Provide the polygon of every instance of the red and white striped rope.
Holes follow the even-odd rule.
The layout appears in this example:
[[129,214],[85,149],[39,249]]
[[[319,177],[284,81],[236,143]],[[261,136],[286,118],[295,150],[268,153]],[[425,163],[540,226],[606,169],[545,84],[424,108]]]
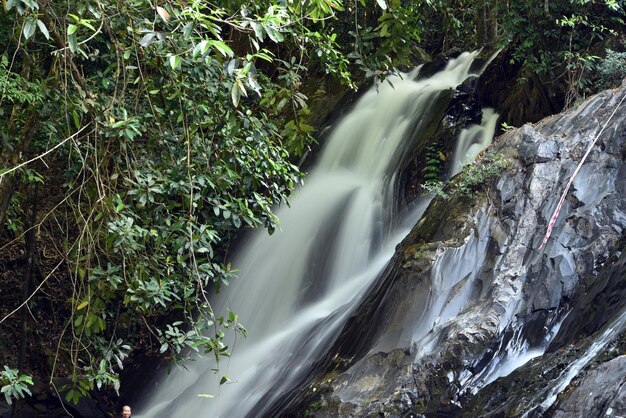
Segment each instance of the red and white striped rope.
[[624,95],[613,111],[608,119],[600,131],[595,137],[587,149],[584,155],[570,178],[555,210],[549,221],[547,232],[539,248],[540,251],[548,240],[551,234],[570,187],[592,149],[601,135],[604,131],[619,108],[626,98],[626,95]]

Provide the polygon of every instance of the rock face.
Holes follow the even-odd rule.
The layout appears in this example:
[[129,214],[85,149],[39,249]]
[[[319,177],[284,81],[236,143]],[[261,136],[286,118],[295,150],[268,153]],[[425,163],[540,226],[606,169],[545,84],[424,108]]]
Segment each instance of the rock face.
[[[624,401],[624,394],[621,390],[626,374],[621,366],[626,345],[626,334],[616,326],[615,319],[624,319],[624,310],[626,306],[626,252],[621,251],[618,261],[610,261],[598,276],[588,276],[581,282],[573,299],[569,313],[545,354],[530,361],[507,376],[497,380],[484,388],[466,404],[462,415],[470,417],[478,415],[495,416],[519,416],[526,412],[531,416],[571,413],[585,402],[584,408],[577,411],[585,416],[614,416],[608,413],[608,404],[614,402],[619,403]],[[560,395],[553,406],[544,411],[540,408],[534,409],[546,400],[560,381],[570,384]],[[582,366],[582,372],[574,376],[571,371],[580,371]],[[569,377],[573,378],[569,383],[562,380]],[[620,411],[616,406],[612,411]],[[623,242],[617,245],[623,248]],[[615,416],[624,415],[617,412]]]
[[[283,404],[282,415],[327,417],[346,416],[513,416],[546,414],[556,416],[624,416],[626,371],[624,355],[618,357],[614,350],[624,346],[626,291],[624,261],[626,218],[626,105],[621,104],[626,94],[626,85],[619,90],[603,92],[570,111],[502,135],[490,150],[504,167],[496,182],[465,171],[454,178],[448,192],[463,181],[478,193],[473,199],[460,194],[447,200],[437,198],[398,249],[387,270],[346,327],[325,361],[319,364],[315,381]],[[547,245],[539,248],[560,195],[593,138],[600,137],[575,179]],[[487,169],[494,159],[486,158],[481,164]]]
[[580,383],[578,387],[574,389],[568,397],[556,410],[553,416],[557,418],[585,418],[591,416],[599,416],[614,417],[626,415],[626,377],[623,372],[626,368],[626,356],[622,355],[598,367],[586,375]]

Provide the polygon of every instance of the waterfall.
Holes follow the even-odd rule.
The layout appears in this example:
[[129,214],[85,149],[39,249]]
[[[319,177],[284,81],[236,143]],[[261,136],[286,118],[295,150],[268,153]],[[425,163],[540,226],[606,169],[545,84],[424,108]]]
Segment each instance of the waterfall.
[[[238,314],[250,335],[230,342],[232,357],[216,366],[210,359],[198,359],[187,364],[187,369],[169,374],[144,404],[142,417],[176,417],[221,416],[228,417],[263,416],[274,402],[304,379],[311,366],[323,356],[343,325],[390,259],[397,245],[420,216],[428,202],[422,201],[400,215],[395,212],[396,172],[422,132],[441,119],[443,110],[434,105],[471,75],[470,69],[477,52],[463,54],[450,61],[445,69],[429,78],[416,80],[409,74],[396,77],[365,93],[350,112],[334,128],[316,164],[306,179],[306,185],[296,192],[289,208],[280,208],[277,213],[281,223],[280,229],[270,236],[264,231],[254,232],[232,262],[240,271],[240,276],[212,302],[216,312],[224,312],[229,308]],[[464,155],[478,153],[474,134],[462,148]],[[219,377],[211,369],[217,366],[232,382],[219,386]],[[486,112],[488,121],[493,120],[493,112]],[[484,124],[476,129],[485,132]],[[211,398],[199,394],[212,394]]]
[[485,108],[483,111],[481,124],[471,126],[461,131],[458,138],[452,165],[451,176],[455,175],[462,170],[463,166],[474,161],[480,152],[485,149],[491,144],[496,125],[498,119],[498,115],[492,108]]
[[499,378],[508,375],[531,360],[544,354],[549,344],[558,333],[564,319],[566,315],[553,322],[547,330],[545,337],[540,345],[532,347],[524,336],[524,322],[518,321],[514,318],[511,324],[512,336],[509,338],[502,337],[499,345],[492,358],[483,370],[475,374],[466,369],[464,370],[459,379],[459,383],[462,389],[462,393],[475,395],[481,389]]

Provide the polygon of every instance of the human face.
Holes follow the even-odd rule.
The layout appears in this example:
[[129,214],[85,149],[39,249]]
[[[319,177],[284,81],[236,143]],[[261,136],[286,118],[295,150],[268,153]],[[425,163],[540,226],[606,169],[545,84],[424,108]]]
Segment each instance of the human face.
[[122,415],[121,413],[122,418],[130,418],[131,416],[131,408],[128,406],[123,406],[122,411]]

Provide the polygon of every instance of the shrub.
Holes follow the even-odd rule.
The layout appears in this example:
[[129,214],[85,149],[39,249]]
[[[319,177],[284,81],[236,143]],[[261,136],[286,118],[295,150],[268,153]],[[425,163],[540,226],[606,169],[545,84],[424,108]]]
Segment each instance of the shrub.
[[607,48],[606,52],[606,56],[594,65],[596,71],[599,78],[598,84],[600,88],[607,88],[616,87],[626,76],[626,52],[617,52]]

